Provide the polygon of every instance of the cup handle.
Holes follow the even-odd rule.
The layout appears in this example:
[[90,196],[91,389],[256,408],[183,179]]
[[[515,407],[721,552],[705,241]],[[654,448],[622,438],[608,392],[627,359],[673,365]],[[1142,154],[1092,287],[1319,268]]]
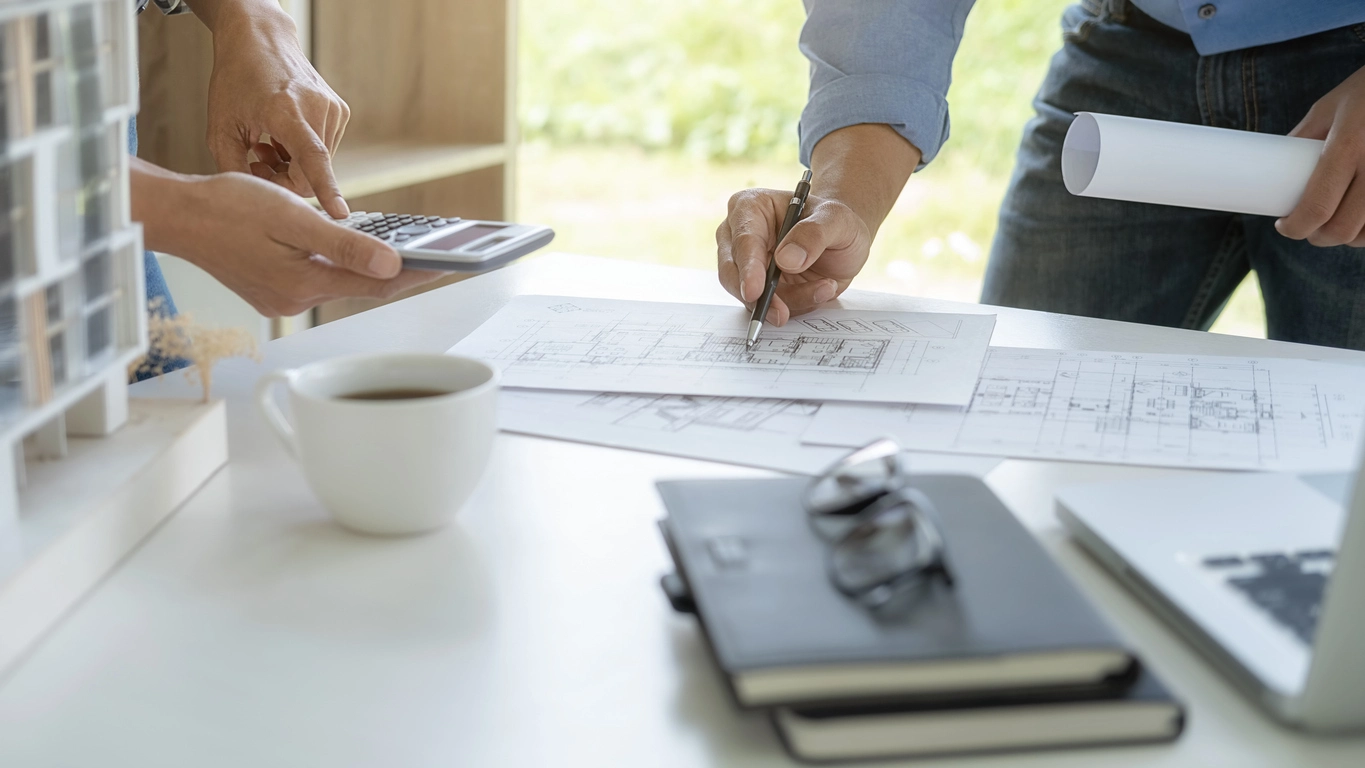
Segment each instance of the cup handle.
[[274,396],[275,384],[291,382],[295,372],[291,370],[270,372],[259,380],[256,389],[257,406],[265,420],[290,454],[297,460],[298,452],[296,433],[280,408]]

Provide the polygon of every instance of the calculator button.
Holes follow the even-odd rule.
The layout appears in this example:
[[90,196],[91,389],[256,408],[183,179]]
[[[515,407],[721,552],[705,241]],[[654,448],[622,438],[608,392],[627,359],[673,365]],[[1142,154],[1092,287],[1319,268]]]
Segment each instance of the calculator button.
[[380,213],[368,213],[368,218],[374,221],[378,221],[384,219],[384,214]]
[[398,242],[402,242],[411,239],[411,236],[409,235],[398,233],[393,236],[393,240]]
[[425,234],[431,231],[430,227],[424,224],[408,224],[397,230],[398,234],[408,236]]

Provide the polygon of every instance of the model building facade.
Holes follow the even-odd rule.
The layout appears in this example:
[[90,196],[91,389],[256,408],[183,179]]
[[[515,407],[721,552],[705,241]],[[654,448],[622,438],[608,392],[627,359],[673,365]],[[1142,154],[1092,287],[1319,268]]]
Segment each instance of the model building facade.
[[128,126],[136,110],[135,38],[131,4],[126,0],[0,0],[0,522],[17,508],[17,488],[22,485],[25,458],[55,458],[64,453],[66,434],[104,435],[118,428],[125,419],[127,367],[145,349],[146,315],[141,230],[129,220]]

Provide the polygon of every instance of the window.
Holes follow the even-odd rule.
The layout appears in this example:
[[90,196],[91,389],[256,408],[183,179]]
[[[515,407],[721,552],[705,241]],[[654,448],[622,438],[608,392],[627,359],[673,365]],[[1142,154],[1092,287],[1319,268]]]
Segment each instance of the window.
[[20,358],[16,351],[7,355],[0,353],[0,422],[6,421],[11,417],[19,412],[23,404]]
[[112,275],[111,256],[108,251],[101,251],[84,262],[83,270],[85,302],[89,305],[103,298],[111,292],[112,286]]
[[96,359],[109,350],[112,344],[111,333],[111,306],[107,305],[91,313],[86,320],[86,357],[87,361]]
[[108,235],[110,231],[111,205],[112,201],[110,196],[111,184],[105,181],[89,185],[82,196],[82,231],[85,245],[89,245]]
[[49,338],[49,347],[52,382],[54,387],[64,384],[67,379],[67,358],[65,342],[65,334],[64,330],[58,330]]
[[16,277],[16,240],[14,230],[13,193],[13,180],[10,167],[6,165],[0,165],[0,285],[7,284]]
[[14,297],[10,295],[0,298],[0,356],[17,349],[19,342],[18,313],[18,306]]
[[53,325],[59,324],[63,318],[63,304],[62,297],[63,287],[61,283],[57,283],[46,288],[46,316],[48,324]]

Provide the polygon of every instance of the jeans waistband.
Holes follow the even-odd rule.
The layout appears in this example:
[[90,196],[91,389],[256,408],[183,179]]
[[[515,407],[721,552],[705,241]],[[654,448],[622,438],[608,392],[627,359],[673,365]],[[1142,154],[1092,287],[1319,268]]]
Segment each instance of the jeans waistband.
[[1130,0],[1079,0],[1082,7],[1092,14],[1101,19],[1140,28],[1150,28],[1177,35],[1188,37],[1186,33],[1163,24],[1145,13]]

